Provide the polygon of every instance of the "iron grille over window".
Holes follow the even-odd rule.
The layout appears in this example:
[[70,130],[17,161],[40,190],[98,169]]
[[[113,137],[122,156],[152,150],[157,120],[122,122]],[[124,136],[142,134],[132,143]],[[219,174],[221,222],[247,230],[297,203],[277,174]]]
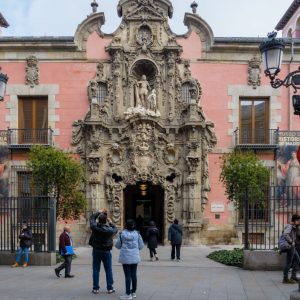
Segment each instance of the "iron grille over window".
[[182,101],[188,103],[192,102],[191,101],[190,87],[190,83],[186,82],[188,83],[183,83],[182,86]]
[[103,104],[107,95],[107,84],[102,82],[99,82],[98,84],[98,88],[96,93],[96,97],[99,105]]

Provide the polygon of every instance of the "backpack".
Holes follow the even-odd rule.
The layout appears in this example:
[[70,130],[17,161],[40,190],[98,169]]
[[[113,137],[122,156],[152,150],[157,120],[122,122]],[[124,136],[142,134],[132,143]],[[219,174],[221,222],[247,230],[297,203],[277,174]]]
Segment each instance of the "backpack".
[[292,248],[292,245],[288,242],[283,234],[282,234],[279,239],[278,243],[278,247],[281,253],[285,253],[286,252]]

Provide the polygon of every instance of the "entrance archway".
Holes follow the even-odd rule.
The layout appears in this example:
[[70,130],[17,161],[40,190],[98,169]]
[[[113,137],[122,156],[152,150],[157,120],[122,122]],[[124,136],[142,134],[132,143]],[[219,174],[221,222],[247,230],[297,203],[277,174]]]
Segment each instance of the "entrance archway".
[[147,240],[146,233],[149,226],[150,220],[155,221],[156,225],[160,232],[159,242],[163,244],[164,238],[164,189],[159,185],[154,185],[150,182],[141,182],[134,185],[128,185],[124,190],[124,220],[131,219],[135,219],[137,226],[145,242]]

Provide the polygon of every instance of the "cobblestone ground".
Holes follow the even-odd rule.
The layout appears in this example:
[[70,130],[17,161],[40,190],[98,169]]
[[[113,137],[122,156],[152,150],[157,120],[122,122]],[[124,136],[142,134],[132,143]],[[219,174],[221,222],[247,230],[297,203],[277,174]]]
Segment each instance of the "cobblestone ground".
[[[289,299],[290,292],[296,289],[298,285],[282,285],[282,272],[246,271],[238,268],[225,266],[207,259],[206,255],[217,248],[228,248],[228,246],[208,247],[182,247],[182,262],[176,262],[170,261],[170,247],[160,247],[158,250],[160,261],[150,263],[146,247],[142,252],[142,261],[138,268],[138,284],[137,299],[145,300],[150,299],[162,299],[219,300],[225,299],[232,300],[252,299],[259,300],[269,299],[274,300]],[[92,285],[91,268],[91,247],[76,248],[78,258],[73,261],[72,272],[76,277],[72,279],[57,278],[54,273],[54,266],[46,267],[30,266],[26,269],[18,268],[13,269],[8,266],[0,266],[0,300],[43,299],[67,300],[72,299],[76,300],[91,299],[118,299],[120,295],[124,293],[124,278],[122,268],[117,262],[118,250],[113,249],[113,268],[116,293],[110,295],[106,294],[105,275],[101,269],[101,293],[97,295],[91,294]]]

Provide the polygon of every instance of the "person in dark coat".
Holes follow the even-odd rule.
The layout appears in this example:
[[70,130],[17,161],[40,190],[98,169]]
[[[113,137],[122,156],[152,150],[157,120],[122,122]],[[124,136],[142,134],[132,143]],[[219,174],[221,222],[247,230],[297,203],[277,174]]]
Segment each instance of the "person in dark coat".
[[22,252],[24,252],[24,261],[23,266],[25,269],[28,265],[29,256],[28,255],[28,251],[32,244],[32,232],[30,228],[30,227],[27,226],[27,222],[25,221],[23,221],[22,225],[22,229],[20,234],[19,237],[20,241],[20,245],[18,249],[16,260],[12,267],[17,267],[20,265],[21,255],[22,257]]
[[180,261],[180,252],[182,241],[182,226],[177,223],[179,223],[177,219],[174,219],[174,220],[173,224],[169,227],[168,234],[168,239],[171,243],[172,248],[171,255],[171,260],[174,260],[175,258],[175,249],[176,251],[176,257],[177,261]]
[[159,259],[157,255],[156,249],[158,246],[158,244],[159,230],[158,230],[154,221],[150,221],[149,225],[150,225],[147,231],[148,244],[147,245],[149,249],[150,253],[150,258],[151,262],[155,257],[156,261],[159,260]]
[[72,243],[72,239],[70,233],[71,231],[70,226],[66,225],[62,234],[60,235],[59,240],[59,253],[63,256],[64,260],[64,261],[59,267],[55,269],[55,273],[57,277],[60,277],[60,273],[64,268],[65,270],[65,278],[72,278],[75,276],[70,274],[71,270],[72,257],[73,253],[68,253],[66,246],[73,246]]
[[113,285],[112,261],[112,257],[111,250],[113,246],[113,237],[118,231],[116,227],[108,217],[107,219],[107,211],[102,210],[94,214],[90,217],[90,228],[92,232],[89,243],[93,248],[92,257],[93,255],[93,286],[92,293],[97,294],[99,293],[100,286],[99,285],[99,279],[101,262],[103,263],[106,275],[107,293],[110,294],[115,292]]

